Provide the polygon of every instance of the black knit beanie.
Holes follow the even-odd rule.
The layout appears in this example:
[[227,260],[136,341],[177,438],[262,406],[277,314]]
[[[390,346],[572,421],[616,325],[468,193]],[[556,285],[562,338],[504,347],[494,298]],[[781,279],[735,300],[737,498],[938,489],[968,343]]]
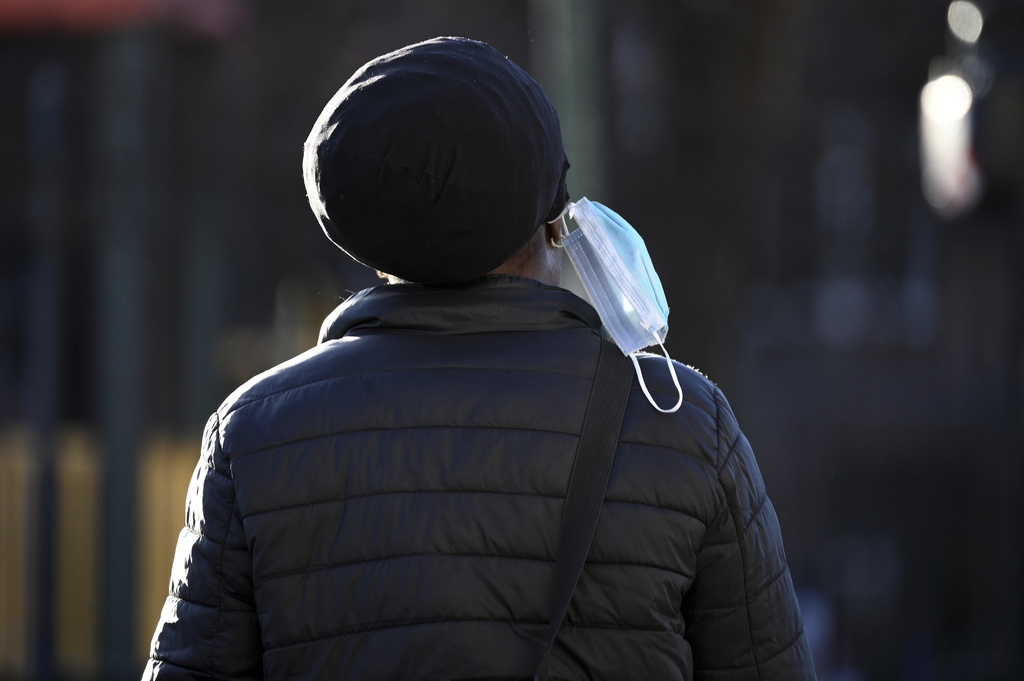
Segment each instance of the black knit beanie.
[[512,61],[484,43],[462,38],[437,38],[397,50],[364,64],[334,95],[314,125],[304,147],[303,174],[309,202],[325,234],[356,261],[409,281],[430,284],[460,283],[474,279],[499,266],[528,241],[541,223],[555,219],[569,199],[565,179],[568,166],[556,111],[538,83]]

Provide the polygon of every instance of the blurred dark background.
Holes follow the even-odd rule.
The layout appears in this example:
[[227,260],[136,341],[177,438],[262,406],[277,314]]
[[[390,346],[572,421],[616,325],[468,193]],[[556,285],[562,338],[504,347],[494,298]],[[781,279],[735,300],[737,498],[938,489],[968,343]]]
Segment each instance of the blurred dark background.
[[301,144],[325,102],[355,68],[376,55],[436,35],[463,35],[487,41],[536,75],[559,108],[571,160],[570,191],[613,206],[645,235],[672,309],[668,350],[709,375],[727,393],[756,451],[780,519],[822,681],[1018,680],[1024,677],[1024,325],[1024,2],[920,0],[302,0],[0,0],[0,679],[138,679],[164,594],[188,481],[205,418],[239,382],[314,344],[320,321],[341,300],[378,279],[328,244],[306,204],[300,173]]

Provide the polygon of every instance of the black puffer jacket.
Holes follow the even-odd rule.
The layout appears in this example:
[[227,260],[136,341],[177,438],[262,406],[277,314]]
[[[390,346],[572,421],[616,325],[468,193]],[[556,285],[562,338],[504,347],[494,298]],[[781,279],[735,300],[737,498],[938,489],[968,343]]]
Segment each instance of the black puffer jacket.
[[[327,320],[320,346],[254,379],[234,393],[210,419],[187,503],[187,524],[179,541],[169,597],[154,639],[145,679],[532,679],[537,641],[545,636],[560,514],[597,359],[599,318],[591,307],[571,293],[523,279],[491,276],[466,287],[443,289],[403,285],[376,287],[354,296]],[[776,521],[752,453],[722,393],[698,373],[677,364],[686,402],[675,415],[656,412],[635,383],[593,547],[552,653],[551,679],[686,679],[798,681],[815,677]],[[657,399],[671,405],[676,394],[662,357],[641,360],[647,384]]]

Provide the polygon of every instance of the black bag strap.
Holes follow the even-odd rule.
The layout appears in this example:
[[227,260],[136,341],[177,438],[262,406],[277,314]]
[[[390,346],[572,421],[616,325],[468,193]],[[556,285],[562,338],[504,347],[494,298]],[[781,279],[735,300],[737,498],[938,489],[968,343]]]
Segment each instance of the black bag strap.
[[595,378],[573,464],[558,537],[554,581],[550,606],[550,630],[537,675],[541,678],[546,670],[550,651],[582,571],[594,535],[611,471],[633,378],[633,366],[614,344],[602,340]]

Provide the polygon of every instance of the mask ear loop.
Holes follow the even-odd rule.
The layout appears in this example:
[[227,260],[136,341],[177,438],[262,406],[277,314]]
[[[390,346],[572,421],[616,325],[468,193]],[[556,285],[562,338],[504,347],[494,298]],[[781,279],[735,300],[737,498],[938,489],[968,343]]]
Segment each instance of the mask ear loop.
[[657,342],[661,348],[672,378],[675,387],[678,393],[678,399],[674,406],[668,409],[661,408],[656,402],[646,386],[637,357],[637,353],[631,353],[629,356],[633,363],[643,392],[651,405],[657,410],[662,413],[674,413],[681,407],[684,397],[674,365],[665,348],[661,340]]
[[560,239],[557,243],[554,239],[550,240],[551,245],[557,248],[564,248],[564,240],[570,233],[566,220],[564,218],[568,212],[570,218],[574,203],[568,202],[557,217],[549,222],[548,224],[552,224],[556,222],[560,222],[559,231]]

